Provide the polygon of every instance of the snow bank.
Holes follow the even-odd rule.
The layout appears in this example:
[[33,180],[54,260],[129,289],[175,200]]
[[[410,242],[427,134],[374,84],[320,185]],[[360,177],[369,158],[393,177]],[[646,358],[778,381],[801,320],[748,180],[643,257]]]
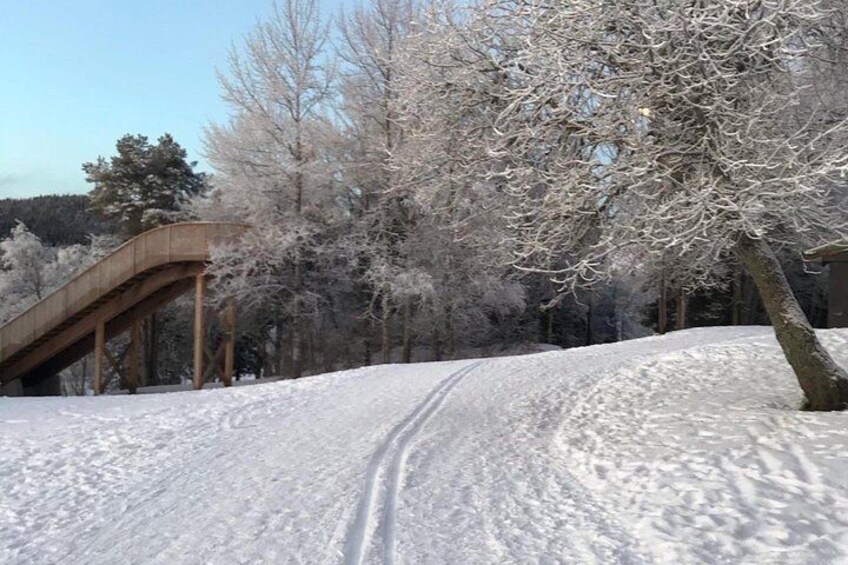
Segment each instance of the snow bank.
[[[0,563],[478,563],[549,562],[579,563],[846,562],[848,542],[848,414],[815,414],[796,411],[802,398],[769,328],[717,328],[686,331],[624,343],[498,359],[401,366],[391,365],[234,389],[98,398],[0,398]],[[839,330],[822,336],[837,358],[848,366],[848,332]]]

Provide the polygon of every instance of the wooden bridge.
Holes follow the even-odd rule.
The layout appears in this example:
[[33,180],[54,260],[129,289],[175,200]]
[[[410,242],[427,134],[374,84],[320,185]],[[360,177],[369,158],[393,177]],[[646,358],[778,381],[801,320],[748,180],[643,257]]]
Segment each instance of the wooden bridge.
[[248,229],[245,225],[229,223],[183,223],[159,227],[135,237],[0,328],[0,395],[42,395],[60,393],[57,373],[88,353],[95,352],[93,385],[96,394],[103,391],[105,363],[112,358],[105,345],[108,340],[130,329],[133,338],[128,349],[130,360],[127,371],[130,389],[137,383],[139,330],[142,321],[163,306],[193,288],[196,292],[194,324],[194,388],[200,388],[213,367],[204,365],[206,360],[220,364],[222,377],[226,384],[232,376],[235,313],[231,304],[225,317],[229,327],[225,341],[219,351],[211,355],[204,342],[204,318],[205,266],[210,258],[210,250],[214,245],[236,239]]

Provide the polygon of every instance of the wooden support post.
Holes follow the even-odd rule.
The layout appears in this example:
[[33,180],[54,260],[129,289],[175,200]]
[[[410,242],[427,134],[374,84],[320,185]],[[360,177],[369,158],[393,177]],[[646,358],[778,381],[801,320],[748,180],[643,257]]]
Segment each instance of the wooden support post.
[[112,372],[122,376],[126,372],[123,367],[124,361],[130,349],[130,344],[128,344],[118,356],[116,359],[108,349],[104,349],[104,356],[110,363]]
[[225,387],[231,386],[232,382],[234,367],[235,340],[236,324],[236,308],[235,301],[232,297],[228,299],[225,314],[225,327],[226,337],[224,359],[223,377],[222,379]]
[[204,273],[196,274],[195,291],[194,334],[194,365],[193,388],[197,390],[202,388],[204,377],[203,365],[204,357],[204,305],[205,283]]
[[206,359],[208,362],[205,367],[202,377],[202,381],[204,384],[209,381],[213,374],[216,374],[219,379],[223,380],[223,367],[222,363],[224,356],[226,347],[226,343],[221,343],[219,347],[213,352],[207,348],[205,349]]
[[105,333],[105,323],[101,321],[97,323],[95,333],[94,366],[94,372],[92,386],[94,395],[98,395],[104,393],[103,386],[104,367]]
[[126,383],[130,394],[135,394],[139,384],[139,373],[141,358],[141,320],[135,319],[131,325],[128,364],[126,375]]

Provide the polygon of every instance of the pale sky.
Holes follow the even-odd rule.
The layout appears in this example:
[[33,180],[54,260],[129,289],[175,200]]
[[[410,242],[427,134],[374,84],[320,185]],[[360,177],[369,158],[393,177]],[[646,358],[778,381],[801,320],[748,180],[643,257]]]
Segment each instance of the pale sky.
[[[0,68],[5,78],[0,86],[0,198],[57,193],[78,193],[90,190],[80,167],[83,162],[114,154],[114,142],[124,134],[145,134],[153,140],[164,132],[171,133],[203,170],[207,168],[201,157],[201,130],[210,121],[224,121],[228,111],[220,99],[214,69],[225,67],[227,52],[233,42],[239,45],[258,19],[271,11],[271,0],[146,0],[142,2],[119,0],[0,0]],[[337,0],[322,0],[324,16],[336,16],[341,2]]]

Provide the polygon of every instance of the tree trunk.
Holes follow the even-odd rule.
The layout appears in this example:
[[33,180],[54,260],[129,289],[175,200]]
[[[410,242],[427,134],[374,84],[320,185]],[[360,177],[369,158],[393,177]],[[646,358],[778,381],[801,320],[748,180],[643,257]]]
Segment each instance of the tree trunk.
[[742,287],[742,278],[741,273],[737,271],[734,276],[733,283],[733,295],[731,309],[732,314],[731,317],[731,324],[736,326],[741,324]]
[[660,280],[660,287],[658,301],[658,319],[657,330],[660,335],[666,334],[667,328],[667,320],[668,316],[667,309],[667,303],[668,299],[667,294],[667,287],[665,279],[665,274],[663,273]]
[[593,341],[592,314],[593,316],[592,300],[592,296],[593,295],[589,294],[587,303],[586,322],[586,346],[592,345]]
[[269,351],[270,339],[270,335],[267,335],[266,330],[263,329],[260,335],[260,377],[267,377],[274,376],[273,364],[272,359],[273,358]]
[[299,378],[302,374],[302,352],[303,346],[301,306],[300,294],[301,292],[301,261],[298,250],[296,254],[294,266],[294,290],[292,314],[292,378]]
[[308,330],[303,337],[302,356],[303,360],[301,366],[308,367],[310,371],[315,372],[318,367],[323,363],[321,345],[318,340],[316,334]]
[[764,240],[755,240],[745,237],[738,245],[737,252],[740,260],[757,287],[785,356],[794,371],[807,400],[806,408],[819,411],[841,410],[848,406],[848,374],[838,366],[820,343],[794,295],[779,262],[770,246]]
[[681,330],[687,328],[687,315],[688,299],[683,289],[681,288],[678,295],[677,301],[676,324],[676,329]]
[[[265,376],[265,371],[266,347],[264,338],[260,340],[257,344],[256,352],[257,350],[257,365],[256,378],[261,378]],[[238,376],[236,376],[236,380],[239,380]]]
[[560,314],[560,322],[562,329],[560,335],[559,345],[564,349],[568,348],[570,344],[569,337],[570,334],[569,329],[571,327],[569,313],[570,308],[561,307],[559,308]]
[[744,308],[742,310],[742,314],[743,325],[755,325],[759,323],[759,302],[757,292],[756,284],[747,284],[743,281]]
[[285,364],[285,357],[283,349],[283,331],[284,323],[282,319],[278,319],[275,326],[275,343],[276,365],[275,371],[277,378],[282,378],[284,374]]
[[612,291],[613,313],[613,324],[615,331],[615,341],[618,342],[623,341],[623,319],[622,321],[618,300],[619,293],[617,285],[613,285]]
[[616,309],[615,319],[616,341],[620,342],[624,340],[623,333],[623,321],[619,311]]
[[410,363],[411,361],[412,340],[411,329],[411,310],[410,299],[406,298],[404,302],[403,307],[403,363]]
[[372,349],[373,323],[373,318],[369,315],[363,324],[364,333],[363,346],[363,360],[365,366],[370,366],[372,363]]
[[456,356],[456,341],[455,330],[453,320],[453,304],[448,304],[446,311],[446,319],[447,355],[448,359],[454,359]]
[[[296,245],[294,256],[293,277],[294,292],[292,310],[292,378],[300,378],[302,374],[303,334],[301,295],[303,285],[302,260],[299,241]],[[295,212],[300,217],[302,213],[302,207],[304,187],[304,178],[302,168],[306,160],[303,153],[302,130],[302,121],[298,99],[295,122],[295,149],[294,153],[295,167]]]
[[432,359],[435,361],[442,361],[442,351],[441,336],[439,331],[438,322],[436,321],[433,325],[431,336],[431,341]]
[[382,345],[382,362],[385,364],[390,363],[391,346],[390,341],[390,311],[388,294],[384,294],[382,298],[382,316],[381,321]]

